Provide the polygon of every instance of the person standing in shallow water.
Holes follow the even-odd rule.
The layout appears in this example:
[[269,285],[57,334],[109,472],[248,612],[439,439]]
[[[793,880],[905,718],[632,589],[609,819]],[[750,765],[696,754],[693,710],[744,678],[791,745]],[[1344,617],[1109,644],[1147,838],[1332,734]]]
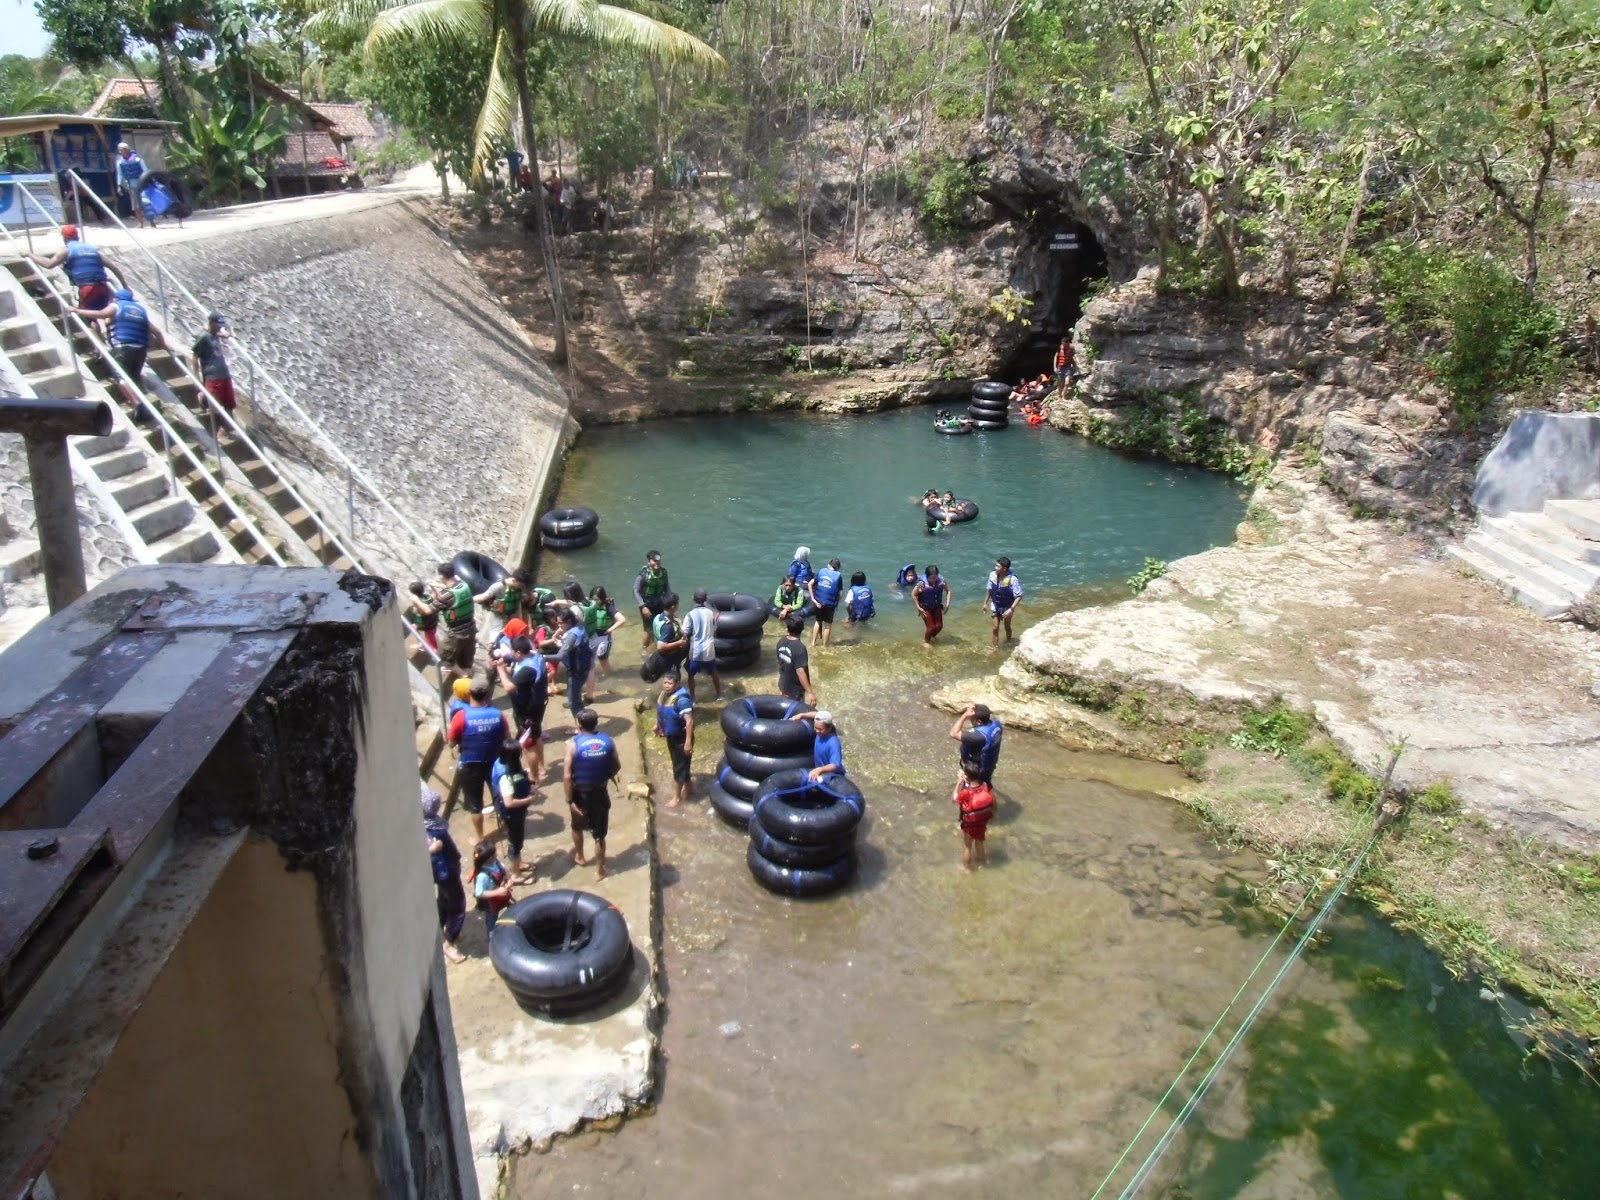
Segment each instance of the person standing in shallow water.
[[1023,593],[1022,586],[1017,578],[1011,571],[1011,560],[1005,556],[1000,556],[986,583],[985,605],[991,616],[992,633],[991,648],[998,648],[1000,631],[1003,623],[1007,644],[1013,641],[1012,620]]
[[973,865],[986,866],[986,829],[995,812],[995,802],[990,784],[976,777],[970,768],[963,765],[953,797],[959,811],[959,824],[963,841],[962,871],[970,872]]
[[925,648],[931,648],[933,640],[943,629],[943,618],[950,605],[952,593],[948,582],[942,578],[937,565],[931,563],[925,568],[924,578],[917,582],[912,594],[925,628],[923,643]]
[[643,631],[642,649],[648,650],[653,642],[653,620],[665,610],[667,597],[670,593],[668,574],[663,565],[659,551],[651,550],[646,555],[645,563],[635,579],[633,590],[634,598],[640,614]]
[[971,774],[976,781],[992,784],[992,776],[999,760],[1004,729],[985,704],[973,704],[962,711],[951,728],[949,736],[960,744],[960,769]]

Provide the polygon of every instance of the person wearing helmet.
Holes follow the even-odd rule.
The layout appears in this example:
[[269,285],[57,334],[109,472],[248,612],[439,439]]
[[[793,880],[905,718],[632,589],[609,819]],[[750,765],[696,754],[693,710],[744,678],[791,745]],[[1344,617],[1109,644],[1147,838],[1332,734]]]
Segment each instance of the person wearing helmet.
[[63,225],[60,230],[63,241],[62,250],[50,255],[28,254],[29,259],[48,270],[64,266],[69,280],[77,290],[77,300],[80,307],[99,309],[110,303],[113,299],[105,263],[98,249],[81,239],[79,229],[73,225]]
[[[72,311],[91,319],[110,322],[111,355],[137,387],[144,367],[150,341],[150,324],[147,311],[135,298],[132,290],[121,288],[114,292],[112,301],[104,307],[93,309],[74,307]],[[135,420],[145,419],[145,408],[137,407]]]

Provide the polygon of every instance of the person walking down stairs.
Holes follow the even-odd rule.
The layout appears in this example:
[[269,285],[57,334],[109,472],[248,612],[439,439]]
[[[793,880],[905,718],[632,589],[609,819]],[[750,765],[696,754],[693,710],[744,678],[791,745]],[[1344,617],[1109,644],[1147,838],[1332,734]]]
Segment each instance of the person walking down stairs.
[[208,315],[208,330],[196,340],[191,349],[197,373],[201,376],[205,391],[230,415],[236,410],[236,399],[230,370],[225,354],[225,347],[232,334],[226,319],[220,312],[213,311]]
[[[104,307],[93,309],[74,306],[71,311],[93,320],[110,322],[111,354],[137,388],[144,368],[150,342],[150,321],[146,310],[128,288],[115,290],[112,301]],[[136,422],[150,419],[148,409],[136,395],[127,397]]]

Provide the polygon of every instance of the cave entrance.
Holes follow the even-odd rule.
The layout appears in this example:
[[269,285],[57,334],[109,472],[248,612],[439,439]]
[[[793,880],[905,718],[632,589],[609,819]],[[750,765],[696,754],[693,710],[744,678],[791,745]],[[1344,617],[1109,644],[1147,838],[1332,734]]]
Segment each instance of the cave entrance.
[[1088,226],[1078,222],[1064,222],[1046,230],[1033,248],[1039,282],[1030,316],[1033,322],[1024,341],[1004,359],[995,377],[1010,383],[1052,371],[1054,354],[1059,342],[1081,317],[1089,284],[1108,278],[1106,253]]

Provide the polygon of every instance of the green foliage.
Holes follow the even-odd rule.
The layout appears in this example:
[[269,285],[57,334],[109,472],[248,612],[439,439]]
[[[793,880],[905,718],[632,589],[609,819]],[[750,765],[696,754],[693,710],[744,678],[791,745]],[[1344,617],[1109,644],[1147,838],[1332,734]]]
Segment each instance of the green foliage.
[[925,234],[933,241],[949,240],[966,230],[970,224],[972,203],[977,197],[987,173],[987,167],[970,163],[964,159],[947,157],[935,161],[926,169],[917,208],[918,220]]
[[1283,757],[1304,746],[1313,729],[1313,719],[1309,714],[1296,711],[1278,703],[1264,713],[1250,712],[1243,717],[1243,728],[1229,737],[1228,744],[1233,748],[1266,753],[1276,758]]
[[1025,315],[1034,302],[1030,297],[1017,292],[1007,284],[1002,291],[988,300],[987,309],[989,313],[1000,318],[1007,324],[1017,323],[1026,328],[1033,322]]
[[445,170],[464,180],[472,176],[475,125],[489,79],[489,53],[485,46],[467,39],[442,36],[392,39],[376,46],[368,56],[360,91],[425,145],[442,177]]
[[1147,556],[1141,568],[1127,580],[1127,585],[1134,594],[1141,594],[1152,581],[1166,574],[1168,569],[1168,564],[1161,560]]
[[1125,408],[1117,421],[1091,415],[1086,432],[1093,441],[1124,451],[1155,454],[1177,462],[1194,464],[1253,481],[1270,468],[1270,461],[1257,450],[1233,439],[1225,423],[1207,413],[1196,393],[1177,395],[1154,393],[1143,406]]
[[1415,794],[1413,801],[1417,808],[1431,815],[1447,816],[1460,811],[1461,803],[1448,780],[1437,780]]
[[1176,757],[1176,764],[1192,779],[1201,779],[1204,773],[1208,756],[1208,747],[1205,739],[1199,735],[1192,734],[1186,736]]
[[1492,261],[1391,244],[1381,247],[1374,260],[1387,317],[1396,328],[1417,342],[1427,364],[1449,395],[1454,418],[1463,428],[1477,426],[1490,414],[1497,394],[1547,385],[1558,377],[1562,364],[1558,340],[1562,325],[1559,313],[1549,305],[1527,299],[1520,283],[1503,267]]
[[214,102],[206,112],[191,112],[176,139],[167,149],[170,165],[190,176],[202,202],[223,203],[237,200],[247,188],[263,189],[266,183],[257,166],[282,153],[286,140],[286,124],[280,111],[275,106],[259,105],[254,114],[227,99]]

